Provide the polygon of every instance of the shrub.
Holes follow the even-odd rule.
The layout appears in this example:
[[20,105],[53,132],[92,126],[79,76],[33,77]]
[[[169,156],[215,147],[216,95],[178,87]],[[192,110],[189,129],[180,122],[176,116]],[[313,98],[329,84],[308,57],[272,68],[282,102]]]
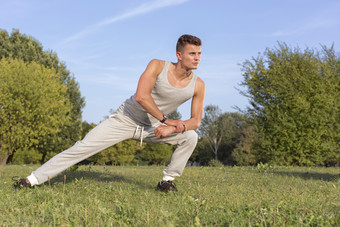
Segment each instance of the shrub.
[[209,161],[208,165],[211,167],[223,167],[224,166],[223,163],[218,160],[214,159],[213,159]]

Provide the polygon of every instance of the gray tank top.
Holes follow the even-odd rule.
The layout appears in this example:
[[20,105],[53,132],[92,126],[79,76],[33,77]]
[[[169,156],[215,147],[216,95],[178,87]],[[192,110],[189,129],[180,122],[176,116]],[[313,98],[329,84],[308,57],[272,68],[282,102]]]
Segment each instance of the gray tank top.
[[[189,83],[186,87],[182,88],[177,88],[172,86],[169,82],[167,76],[168,70],[171,63],[166,61],[162,71],[157,78],[156,82],[151,94],[158,108],[166,115],[167,115],[173,112],[182,104],[193,97],[197,75],[193,73],[193,76]],[[159,124],[159,120],[155,118],[144,110],[144,108],[135,100],[136,94],[133,95],[123,103],[119,109],[119,111],[123,111],[123,113],[133,119],[137,124],[146,126],[155,125]]]

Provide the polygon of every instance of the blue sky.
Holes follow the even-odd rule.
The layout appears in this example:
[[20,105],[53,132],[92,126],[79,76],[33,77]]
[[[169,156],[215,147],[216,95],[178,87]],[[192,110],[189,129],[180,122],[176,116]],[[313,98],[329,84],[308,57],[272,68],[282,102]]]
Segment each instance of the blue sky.
[[[46,50],[52,50],[57,53],[60,60],[64,62],[80,84],[80,89],[87,102],[83,112],[83,119],[89,122],[98,123],[108,114],[110,109],[117,109],[121,103],[135,92],[139,77],[150,60],[155,58],[176,62],[175,47],[178,37],[183,34],[192,34],[202,38],[202,58],[200,66],[196,73],[205,81],[207,88],[205,105],[212,104],[217,105],[225,112],[235,111],[232,106],[238,106],[243,109],[248,105],[248,101],[235,89],[242,80],[241,63],[264,52],[266,48],[275,48],[278,42],[284,42],[291,46],[303,49],[307,47],[320,49],[321,44],[329,47],[334,43],[335,50],[339,53],[340,33],[340,0],[284,0],[279,1],[271,0],[233,0],[155,0],[75,1],[63,0],[55,1],[33,0],[0,0],[0,29],[5,29],[10,33],[14,28],[37,39]],[[190,101],[178,109],[185,120],[190,116]]]

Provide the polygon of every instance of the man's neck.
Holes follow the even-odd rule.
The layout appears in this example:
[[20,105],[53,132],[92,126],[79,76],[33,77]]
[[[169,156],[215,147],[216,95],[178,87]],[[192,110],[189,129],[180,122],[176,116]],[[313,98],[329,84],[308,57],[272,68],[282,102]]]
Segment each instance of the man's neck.
[[190,77],[192,73],[192,70],[190,69],[185,69],[180,63],[176,63],[174,68],[173,72],[175,76],[178,80],[182,80],[186,79]]

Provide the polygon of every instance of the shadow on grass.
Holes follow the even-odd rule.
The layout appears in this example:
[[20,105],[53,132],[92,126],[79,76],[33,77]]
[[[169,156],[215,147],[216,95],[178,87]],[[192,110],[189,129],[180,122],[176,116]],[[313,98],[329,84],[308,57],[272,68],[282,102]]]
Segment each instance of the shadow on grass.
[[[124,176],[112,173],[108,173],[98,172],[87,170],[77,170],[75,171],[66,171],[64,172],[52,179],[48,182],[44,183],[46,185],[57,183],[63,183],[67,184],[74,183],[74,181],[82,179],[87,180],[85,179],[94,180],[101,183],[105,182],[118,182],[132,184],[136,185],[141,188],[144,189],[155,189],[155,185],[151,185],[145,182],[146,181],[141,181],[127,178]],[[66,179],[64,179],[64,176],[66,176]],[[155,184],[157,183],[155,179]]]
[[313,179],[325,181],[338,181],[336,180],[340,179],[340,174],[321,173],[315,172],[294,172],[276,171],[273,173],[278,175],[285,176],[290,176],[299,177],[303,179]]

